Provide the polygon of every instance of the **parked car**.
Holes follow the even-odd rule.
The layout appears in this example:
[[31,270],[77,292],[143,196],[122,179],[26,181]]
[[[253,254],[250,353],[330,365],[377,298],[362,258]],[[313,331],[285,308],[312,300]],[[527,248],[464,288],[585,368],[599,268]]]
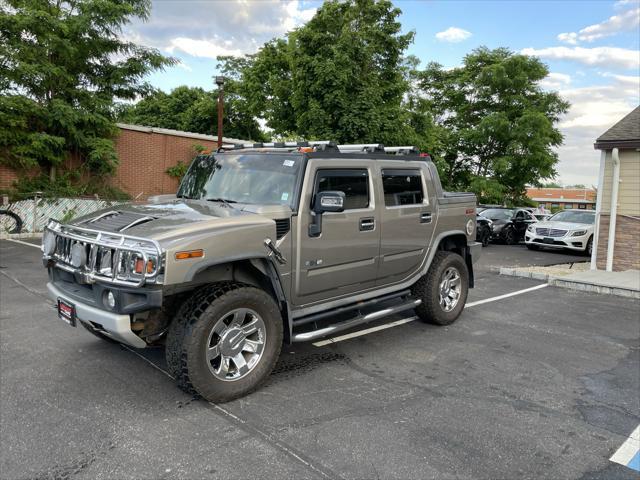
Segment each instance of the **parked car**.
[[480,215],[477,215],[476,220],[476,241],[480,242],[484,248],[489,245],[493,232],[493,223],[491,220]]
[[525,245],[532,250],[536,250],[542,247],[557,249],[566,249],[583,252],[590,255],[592,251],[595,216],[596,212],[576,209],[560,211],[552,216],[548,220],[531,225],[527,229],[525,237]]
[[66,225],[51,220],[44,233],[42,243],[43,259],[49,275],[47,288],[61,319],[72,326],[81,325],[98,337],[140,348],[164,344],[168,370],[181,388],[217,403],[244,396],[259,387],[268,377],[277,360],[283,343],[307,342],[411,309],[421,319],[441,326],[453,323],[463,310],[473,279],[473,265],[482,247],[475,240],[475,194],[443,192],[435,164],[412,149],[387,147],[339,146],[326,142],[242,146],[196,157],[182,181],[177,196],[143,205],[119,206],[76,219]]
[[523,239],[528,226],[536,221],[535,217],[524,208],[489,208],[482,211],[479,215],[492,221],[493,230],[491,239],[495,241],[499,241],[511,246]]

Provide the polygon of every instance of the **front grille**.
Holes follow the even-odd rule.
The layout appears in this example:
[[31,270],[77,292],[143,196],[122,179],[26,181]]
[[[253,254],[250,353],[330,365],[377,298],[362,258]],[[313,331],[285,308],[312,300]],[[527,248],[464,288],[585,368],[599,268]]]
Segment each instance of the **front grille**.
[[289,217],[284,219],[277,219],[275,220],[276,224],[276,229],[277,239],[280,239],[286,235],[290,230],[290,221]]
[[537,229],[536,227],[536,234],[542,236],[560,238],[558,237],[563,237],[567,234],[567,230],[548,228],[542,228],[538,227]]
[[[45,252],[45,259],[53,260],[56,267],[74,274],[84,283],[92,283],[96,281],[122,285],[141,286],[148,281],[155,281],[161,267],[160,249],[155,242],[145,239],[117,234],[101,232],[78,227],[62,226],[54,222],[48,226],[45,235],[55,235],[54,247],[50,253]],[[135,273],[136,263],[142,261],[142,273]]]

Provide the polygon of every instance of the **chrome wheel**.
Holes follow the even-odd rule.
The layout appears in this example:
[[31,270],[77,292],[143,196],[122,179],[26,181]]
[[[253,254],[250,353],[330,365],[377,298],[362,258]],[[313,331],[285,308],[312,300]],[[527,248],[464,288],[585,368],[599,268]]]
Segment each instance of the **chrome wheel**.
[[259,362],[263,353],[266,337],[266,328],[263,319],[253,310],[245,308],[233,310],[220,318],[215,324],[209,335],[207,344],[206,361],[210,371],[216,378],[227,381],[233,381],[245,377]]
[[439,302],[442,309],[446,312],[452,311],[458,303],[461,295],[461,277],[459,271],[453,267],[448,267],[444,272],[441,278],[439,286]]

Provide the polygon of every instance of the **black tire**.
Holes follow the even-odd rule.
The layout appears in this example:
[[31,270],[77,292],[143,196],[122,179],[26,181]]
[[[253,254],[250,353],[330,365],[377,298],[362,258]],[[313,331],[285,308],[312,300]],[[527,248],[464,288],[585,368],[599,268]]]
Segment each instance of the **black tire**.
[[532,244],[526,244],[526,247],[530,250],[536,251],[539,250],[540,247],[538,245]]
[[592,253],[593,241],[593,236],[591,236],[588,240],[584,251],[585,255],[591,257]]
[[96,337],[100,339],[109,343],[116,344],[121,343],[93,328],[85,323],[81,321],[78,321],[86,330]]
[[[268,377],[279,356],[283,339],[282,317],[277,305],[269,294],[257,288],[238,283],[226,282],[205,287],[197,291],[184,303],[168,331],[165,354],[170,373],[174,376],[179,387],[188,393],[197,394],[209,401],[217,403],[224,403],[248,394],[261,386]],[[209,337],[216,324],[229,313],[240,308],[248,308],[256,312],[264,322],[265,332],[264,348],[258,362],[243,376],[235,380],[225,380],[215,376],[207,363],[206,355]]]
[[505,244],[508,245],[513,245],[517,243],[516,234],[514,228],[509,226],[510,227],[505,227],[506,229],[503,235],[503,239]]
[[481,234],[481,236],[480,240],[482,244],[483,247],[487,247],[490,243],[491,235],[488,229],[485,228]]
[[3,216],[7,216],[11,218],[15,222],[15,226],[10,230],[6,233],[12,234],[16,234],[21,232],[23,224],[22,219],[18,215],[13,212],[6,210],[0,210],[0,218]]
[[[468,269],[465,262],[461,256],[455,253],[446,251],[441,251],[436,253],[428,272],[411,288],[413,296],[422,300],[421,304],[415,308],[416,314],[421,320],[438,325],[450,325],[459,317],[465,305],[468,293],[469,277]],[[452,310],[447,312],[440,304],[440,284],[445,273],[449,268],[454,268],[459,272],[461,283],[460,295],[456,305]]]

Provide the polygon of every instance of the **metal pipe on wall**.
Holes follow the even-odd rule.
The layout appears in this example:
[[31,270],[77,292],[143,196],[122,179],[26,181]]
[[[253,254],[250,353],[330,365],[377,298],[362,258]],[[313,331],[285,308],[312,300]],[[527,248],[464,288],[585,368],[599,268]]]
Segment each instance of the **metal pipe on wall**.
[[[604,177],[606,158],[606,150],[601,150],[601,154],[599,171],[598,182],[598,188],[596,202],[595,224],[592,248],[590,270],[597,270],[597,254],[599,241],[600,223],[602,204],[602,199],[604,191]],[[586,192],[585,194],[585,201],[586,199]]]
[[613,267],[613,260],[615,241],[615,235],[618,195],[620,179],[620,167],[619,152],[617,148],[612,149],[613,172],[612,189],[611,198],[610,217],[608,239],[607,252],[606,271],[612,271]]

